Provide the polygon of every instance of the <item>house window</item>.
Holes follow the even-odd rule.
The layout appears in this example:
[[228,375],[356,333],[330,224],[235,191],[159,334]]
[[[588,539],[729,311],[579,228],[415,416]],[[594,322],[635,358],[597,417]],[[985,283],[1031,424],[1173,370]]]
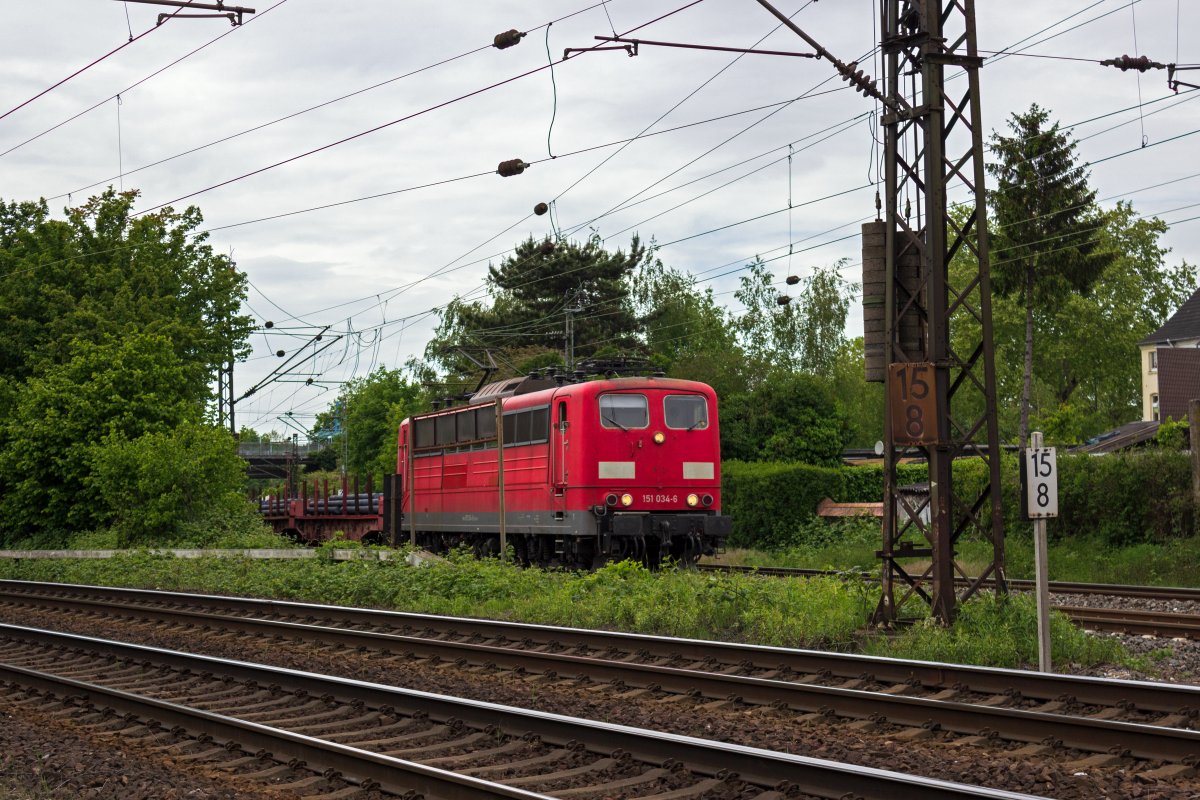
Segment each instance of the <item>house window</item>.
[[1151,350],[1148,355],[1149,355],[1149,372],[1156,372],[1158,368],[1157,357],[1157,350]]
[[1160,421],[1160,413],[1159,394],[1151,394],[1151,403],[1152,417],[1153,421]]

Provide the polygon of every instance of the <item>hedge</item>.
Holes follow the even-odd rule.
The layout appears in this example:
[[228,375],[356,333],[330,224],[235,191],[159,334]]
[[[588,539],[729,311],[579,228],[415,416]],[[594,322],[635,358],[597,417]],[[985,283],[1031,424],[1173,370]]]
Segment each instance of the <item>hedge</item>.
[[[793,541],[798,529],[815,518],[817,505],[825,496],[844,502],[879,502],[883,494],[883,469],[879,466],[831,468],[795,463],[725,461],[722,465],[722,490],[723,512],[733,517],[733,533],[728,543],[732,547],[778,548]],[[925,481],[925,465],[901,465],[899,474],[902,483]]]
[[[1094,536],[1111,545],[1158,542],[1195,533],[1195,511],[1191,497],[1191,472],[1189,455],[1178,451],[1153,449],[1100,456],[1059,454],[1059,518],[1048,523],[1051,538]],[[797,532],[815,518],[817,504],[826,496],[842,502],[879,502],[883,495],[883,472],[880,466],[827,468],[795,463],[726,461],[722,467],[723,512],[733,517],[733,533],[728,544],[735,547],[779,548],[796,540]],[[1009,535],[1028,532],[1031,526],[1020,519],[1017,456],[1005,455],[1001,461],[1001,489],[1005,528]],[[980,459],[962,459],[953,464],[955,484],[968,496],[982,489],[986,479],[986,465]],[[923,482],[928,478],[924,463],[900,466],[900,484]]]

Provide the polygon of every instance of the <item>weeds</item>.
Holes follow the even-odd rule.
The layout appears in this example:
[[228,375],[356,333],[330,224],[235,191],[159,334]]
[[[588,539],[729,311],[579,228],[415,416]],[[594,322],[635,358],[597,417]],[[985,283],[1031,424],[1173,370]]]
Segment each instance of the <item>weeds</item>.
[[[665,570],[655,574],[632,562],[614,563],[589,574],[521,568],[495,559],[477,560],[464,550],[415,568],[398,559],[336,562],[323,558],[270,561],[235,558],[180,559],[136,550],[108,560],[46,560],[0,561],[0,577],[7,578],[229,594],[635,632],[661,635],[746,642],[778,646],[853,649],[897,657],[1014,667],[1036,663],[1036,621],[1032,597],[1014,596],[1003,602],[986,595],[962,606],[959,621],[949,630],[924,622],[891,637],[865,631],[866,623],[879,598],[878,588],[854,574],[803,579],[778,579],[747,574]],[[1114,662],[1137,666],[1115,639],[1090,637],[1056,614],[1052,632],[1056,664]]]
[[[944,628],[931,619],[917,624],[892,638],[872,638],[865,643],[864,649],[867,653],[901,658],[1013,667],[1038,663],[1036,599],[1028,595],[1011,595],[1005,599],[986,594],[960,606],[958,621],[951,628]],[[1068,664],[1089,665],[1107,662],[1126,662],[1128,655],[1118,640],[1093,636],[1077,628],[1061,613],[1051,612],[1051,652],[1056,665],[1060,670]]]

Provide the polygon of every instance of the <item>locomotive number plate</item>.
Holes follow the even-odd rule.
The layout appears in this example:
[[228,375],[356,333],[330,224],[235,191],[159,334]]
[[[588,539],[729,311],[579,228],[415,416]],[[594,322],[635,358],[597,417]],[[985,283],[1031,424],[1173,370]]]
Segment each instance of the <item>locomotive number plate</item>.
[[642,503],[679,503],[679,495],[655,494],[644,494],[642,497]]

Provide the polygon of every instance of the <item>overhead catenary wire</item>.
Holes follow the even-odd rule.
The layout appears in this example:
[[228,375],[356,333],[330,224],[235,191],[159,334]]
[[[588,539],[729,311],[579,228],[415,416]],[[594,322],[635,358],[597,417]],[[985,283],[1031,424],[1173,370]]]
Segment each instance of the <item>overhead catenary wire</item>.
[[[240,30],[287,2],[287,0],[280,0],[240,25],[231,28],[137,81],[122,89],[117,93],[125,94],[217,42],[236,31]],[[31,137],[0,152],[0,159],[79,118],[103,106],[114,98],[116,93],[103,99]]]
[[[207,228],[209,232],[224,230],[342,206],[473,179],[495,176],[495,168],[485,170],[423,184],[380,192],[276,214]],[[587,146],[542,159],[533,160],[527,163],[534,165],[575,156],[631,142],[638,138],[645,138],[673,133],[703,125],[727,120],[745,114],[786,105],[794,100],[785,100],[725,114],[633,137]]]
[[[392,77],[298,110],[157,160],[128,171],[126,175],[137,173],[265,129],[272,126],[361,95],[454,62],[475,54],[494,49],[491,42]],[[52,200],[100,186],[114,179],[106,178],[47,198]],[[589,11],[597,7],[597,3],[570,13],[529,29],[533,31]],[[282,0],[258,15],[260,17],[287,0]],[[23,143],[27,143],[60,126],[54,127]],[[143,79],[122,91],[127,91],[147,79]],[[189,56],[203,48],[196,48]],[[76,119],[78,114],[65,122]],[[219,39],[233,30],[223,33]],[[152,77],[163,70],[159,71],[147,77]],[[1,157],[11,151],[0,153]],[[215,39],[205,45],[212,44]]]
[[[1078,125],[1084,124],[1096,121],[1130,109],[1128,108],[1124,108],[1102,114],[1095,116],[1079,122],[1073,123],[1067,127],[1074,127]],[[1098,163],[1122,156],[1137,152],[1136,149],[1115,154],[1110,156],[1091,163]],[[67,258],[38,265],[29,269],[36,269],[40,267],[49,266],[71,260]],[[100,251],[94,251],[94,255],[122,250],[128,248],[125,246],[115,248],[111,248]],[[0,277],[5,277],[12,275],[30,271],[31,270],[15,270]],[[409,283],[390,291],[395,291],[410,287],[419,281]],[[211,229],[204,229],[206,230],[196,232],[195,236],[205,236]],[[488,257],[488,258],[497,257],[509,251],[505,251]],[[1172,99],[1173,96],[1169,95],[1158,100],[1167,100]],[[347,301],[347,303],[343,303],[338,305],[346,305],[357,301]],[[1155,143],[1158,144],[1164,144],[1172,140],[1164,140],[1163,142]],[[338,306],[334,306],[323,310],[332,310]],[[321,313],[322,310],[318,310],[310,313]],[[428,279],[429,275],[424,278],[420,280]],[[1194,93],[1194,90],[1188,94]],[[1177,139],[1182,137],[1173,137]],[[480,259],[482,261],[488,259]],[[1150,101],[1153,102],[1160,102],[1158,101]],[[1195,133],[1196,131],[1190,132]],[[1183,134],[1187,135],[1191,134]]]
[[[103,55],[86,64],[77,70],[0,115],[0,121],[68,82],[72,79],[114,55],[130,45],[157,30],[159,26],[156,25],[131,38]],[[173,17],[185,10],[194,0],[186,0],[186,4],[166,16]]]
[[[277,161],[172,199],[137,211],[134,215],[142,215],[235,183],[358,139],[378,132],[516,81],[547,69],[549,64],[528,70],[444,101],[323,145]],[[694,0],[693,2],[638,27],[644,27],[703,1]]]

